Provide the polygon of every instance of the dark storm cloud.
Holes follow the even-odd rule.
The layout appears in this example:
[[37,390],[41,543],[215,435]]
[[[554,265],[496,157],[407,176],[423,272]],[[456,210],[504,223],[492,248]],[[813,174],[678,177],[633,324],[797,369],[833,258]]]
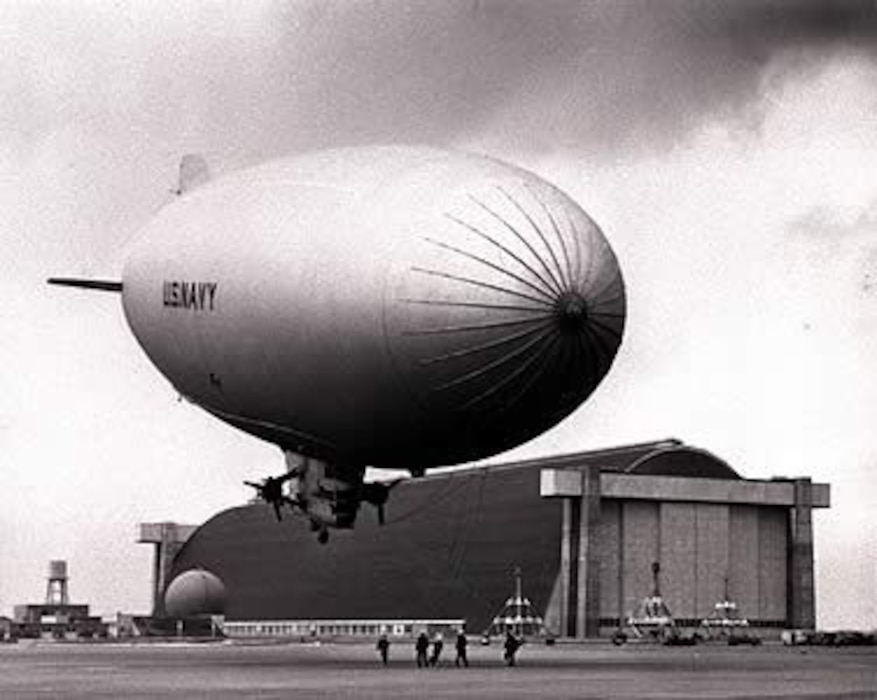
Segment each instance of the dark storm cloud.
[[[707,118],[751,120],[763,87],[761,79],[765,66],[782,51],[796,52],[797,70],[838,50],[873,50],[877,13],[872,2],[743,2],[387,2],[292,5],[284,17],[276,50],[261,74],[255,98],[273,106],[269,130],[286,149],[375,140],[453,142],[497,129],[525,150],[580,147],[613,150],[620,146],[653,149],[671,145]],[[240,124],[244,131],[265,124]]]
[[0,84],[9,98],[0,109],[0,120],[18,140],[32,141],[72,123],[103,135],[113,128],[121,137],[134,130],[176,149],[223,152],[233,148],[252,161],[302,149],[375,141],[412,141],[444,144],[485,141],[535,152],[562,148],[611,153],[625,147],[658,150],[671,146],[709,118],[749,123],[758,117],[765,67],[783,51],[796,54],[784,71],[794,73],[838,51],[874,52],[877,18],[874,2],[754,1],[678,1],[548,2],[503,0],[322,2],[265,3],[241,22],[242,6],[210,3],[156,13],[141,6],[26,6],[15,16],[24,41],[6,45],[6,72],[0,65]]
[[877,38],[877,6],[873,0],[783,0],[771,2],[749,0],[743,3],[726,3],[732,11],[724,23],[724,28],[732,38],[738,38],[742,45],[760,45],[769,48],[779,45],[796,45],[809,46],[848,42],[874,51],[876,46],[871,41]]

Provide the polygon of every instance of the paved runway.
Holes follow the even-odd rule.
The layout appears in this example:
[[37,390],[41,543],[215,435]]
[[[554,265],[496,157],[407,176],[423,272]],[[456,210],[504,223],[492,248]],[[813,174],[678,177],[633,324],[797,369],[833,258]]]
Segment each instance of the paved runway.
[[301,644],[248,645],[228,642],[209,644],[58,644],[25,642],[0,646],[0,698],[109,698],[131,700],[139,698],[366,698],[478,698],[482,700],[521,698],[778,698],[877,698],[877,647],[840,649],[767,646],[753,649],[720,647],[671,648],[628,645],[618,648],[602,644],[544,646],[527,644],[520,653],[520,666],[508,669],[500,662],[501,647],[470,645],[471,668],[457,670],[448,656],[439,668],[424,670],[414,668],[411,644],[393,644],[388,668],[381,667],[371,644]]

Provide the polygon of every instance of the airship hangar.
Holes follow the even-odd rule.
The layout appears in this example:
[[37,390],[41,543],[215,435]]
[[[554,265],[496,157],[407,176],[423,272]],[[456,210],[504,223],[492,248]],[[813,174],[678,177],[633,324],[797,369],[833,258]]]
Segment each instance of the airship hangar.
[[[156,613],[164,614],[162,593],[187,573],[206,572],[194,584],[178,585],[172,604],[178,615],[224,612],[224,632],[231,637],[369,635],[384,631],[398,635],[463,626],[471,635],[485,632],[509,603],[539,623],[546,635],[573,638],[607,637],[619,629],[656,584],[653,572],[660,566],[660,591],[679,628],[697,627],[714,612],[718,601],[732,599],[753,633],[776,638],[784,628],[815,628],[813,509],[829,507],[830,488],[804,477],[747,480],[720,458],[705,450],[672,439],[526,461],[437,473],[402,482],[393,491],[382,526],[374,510],[363,506],[354,529],[334,533],[328,545],[320,545],[303,520],[290,515],[278,523],[271,508],[260,502],[224,510],[193,531],[171,525],[143,525],[141,541],[156,543]],[[514,591],[515,571],[521,588]]]

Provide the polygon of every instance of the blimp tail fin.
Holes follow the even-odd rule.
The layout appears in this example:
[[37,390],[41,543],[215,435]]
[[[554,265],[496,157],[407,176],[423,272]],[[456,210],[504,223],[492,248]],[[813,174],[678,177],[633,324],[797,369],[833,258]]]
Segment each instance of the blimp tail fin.
[[178,195],[186,193],[202,185],[210,180],[210,172],[206,161],[201,155],[195,154],[187,154],[182,157],[179,167],[179,180],[178,187],[174,192]]
[[77,278],[68,278],[54,277],[47,280],[48,284],[63,286],[82,288],[86,289],[113,292],[121,292],[123,288],[122,281],[101,280]]

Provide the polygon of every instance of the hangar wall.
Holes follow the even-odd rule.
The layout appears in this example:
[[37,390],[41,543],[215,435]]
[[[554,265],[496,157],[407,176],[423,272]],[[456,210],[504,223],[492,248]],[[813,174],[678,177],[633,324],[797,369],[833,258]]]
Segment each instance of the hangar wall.
[[603,502],[600,528],[596,537],[600,554],[600,627],[616,627],[652,588],[651,563],[661,563],[660,587],[662,596],[676,618],[686,624],[697,624],[712,612],[714,604],[728,595],[748,619],[772,626],[782,626],[786,616],[787,513],[781,508],[701,503],[629,501],[610,501]]
[[652,562],[661,562],[661,591],[674,616],[684,624],[697,625],[727,593],[756,627],[812,627],[815,621],[809,508],[828,506],[828,486],[803,480],[744,480],[719,459],[674,440],[431,475],[398,484],[389,503],[387,525],[379,528],[373,513],[365,506],[353,531],[334,532],[328,546],[320,546],[304,521],[290,516],[277,524],[269,507],[254,504],[220,513],[196,531],[175,558],[171,578],[191,568],[206,568],[220,577],[227,588],[226,618],[233,621],[396,620],[466,620],[469,632],[482,632],[512,592],[514,568],[522,568],[525,592],[553,635],[578,636],[610,635],[652,590]]
[[[660,593],[679,626],[696,626],[713,612],[716,603],[730,598],[755,628],[814,627],[815,621],[811,508],[829,506],[829,486],[804,479],[743,480],[730,470],[723,476],[717,471],[704,478],[701,472],[680,472],[678,454],[668,475],[651,468],[645,472],[614,473],[593,462],[576,469],[543,469],[540,490],[544,498],[562,497],[566,502],[561,547],[566,554],[561,558],[561,591],[573,591],[557,602],[560,631],[569,636],[608,634],[624,625],[625,620],[654,589],[653,563],[660,564]],[[596,524],[586,528],[576,512],[597,512]],[[594,548],[599,553],[593,561],[587,554]],[[569,534],[577,522],[579,527],[574,537]]]
[[558,577],[560,550],[558,543],[562,508],[559,502],[539,499],[539,470],[493,468],[432,475],[398,484],[388,504],[386,526],[378,526],[375,512],[367,506],[360,511],[354,530],[333,531],[328,545],[319,545],[305,520],[288,514],[279,524],[268,506],[257,504],[226,510],[208,521],[189,539],[174,561],[172,578],[189,569],[202,567],[219,576],[227,588],[226,618],[230,620],[413,620],[466,619],[471,633],[482,632],[514,590],[514,568],[519,566],[523,573],[525,593],[539,610],[545,610]]

